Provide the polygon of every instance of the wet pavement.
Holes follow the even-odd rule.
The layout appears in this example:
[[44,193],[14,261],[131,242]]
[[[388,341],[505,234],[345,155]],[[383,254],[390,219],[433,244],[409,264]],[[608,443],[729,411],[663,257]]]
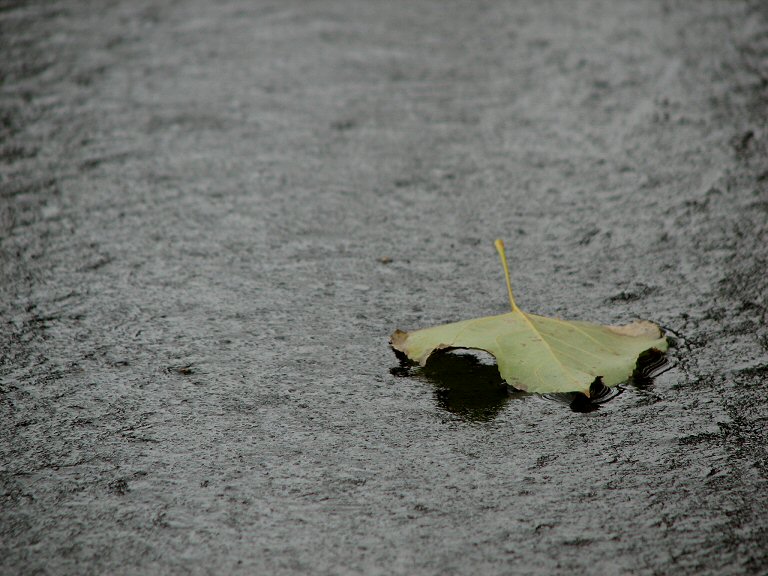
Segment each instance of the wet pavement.
[[[760,1],[564,3],[465,1],[203,1],[93,3],[0,1],[0,440],[0,574],[42,574],[764,574],[768,569],[768,499],[766,434],[768,370],[768,8]],[[647,318],[667,328],[673,343],[666,372],[628,383],[596,410],[573,410],[567,401],[508,391],[487,358],[447,357],[423,370],[401,366],[388,346],[389,333],[507,311],[506,288],[492,243],[505,238],[517,300],[526,311],[609,324]]]

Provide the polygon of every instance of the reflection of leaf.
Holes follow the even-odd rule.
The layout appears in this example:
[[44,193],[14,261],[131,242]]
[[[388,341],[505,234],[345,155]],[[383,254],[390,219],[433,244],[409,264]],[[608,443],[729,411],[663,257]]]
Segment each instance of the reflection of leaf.
[[495,366],[480,362],[477,357],[471,354],[460,354],[449,353],[440,354],[440,358],[419,369],[413,374],[416,378],[427,381],[435,387],[435,395],[438,405],[445,410],[469,421],[489,421],[496,417],[507,402],[516,397],[525,397],[524,393],[511,391],[500,376]]
[[601,405],[606,403],[619,395],[623,390],[619,387],[609,388],[602,384],[601,379],[597,379],[591,384],[588,396],[579,392],[573,392],[545,394],[544,397],[561,403],[568,404],[571,409],[575,412],[586,413],[597,410]]
[[391,347],[424,366],[434,352],[441,349],[464,348],[485,350],[495,357],[502,377],[511,385],[521,390],[538,393],[579,392],[589,396],[591,384],[599,378],[605,386],[612,387],[626,380],[633,374],[639,354],[651,349],[663,352],[667,349],[667,342],[658,326],[648,321],[638,321],[622,326],[609,326],[577,321],[567,321],[525,313],[518,308],[513,297],[503,243],[497,239],[496,244],[504,267],[512,311],[505,314],[468,320],[410,332],[396,330],[391,337]]

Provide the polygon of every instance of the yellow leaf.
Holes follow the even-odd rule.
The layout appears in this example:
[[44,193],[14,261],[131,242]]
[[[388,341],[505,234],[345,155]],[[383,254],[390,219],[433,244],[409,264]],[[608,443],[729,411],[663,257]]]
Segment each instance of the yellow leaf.
[[612,387],[626,380],[633,374],[639,354],[651,349],[666,351],[667,342],[660,328],[652,322],[638,321],[622,326],[603,325],[577,321],[568,321],[526,313],[520,310],[514,301],[503,242],[497,239],[496,244],[504,268],[512,311],[505,314],[468,320],[410,332],[396,331],[392,334],[390,342],[393,348],[423,366],[435,351],[443,349],[465,348],[487,351],[495,357],[501,375],[512,387],[534,393],[581,392],[588,396],[591,384],[599,378],[605,386]]

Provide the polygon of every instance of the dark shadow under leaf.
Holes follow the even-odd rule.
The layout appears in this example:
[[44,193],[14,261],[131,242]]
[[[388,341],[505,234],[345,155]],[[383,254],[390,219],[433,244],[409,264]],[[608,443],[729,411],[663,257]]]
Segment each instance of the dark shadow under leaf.
[[429,383],[434,387],[435,400],[441,408],[467,421],[483,422],[493,420],[511,399],[527,397],[526,393],[517,391],[508,386],[501,377],[495,363],[485,363],[474,353],[444,351],[434,354],[425,367],[414,366],[404,362],[398,367],[391,370],[392,374],[398,376],[410,376]]
[[[391,374],[398,377],[411,377],[428,382],[435,387],[435,398],[441,408],[468,421],[491,421],[512,398],[526,398],[529,394],[515,389],[504,382],[492,357],[481,352],[448,349],[434,353],[425,366],[420,367],[409,361],[405,355],[395,350],[401,366],[390,369]],[[580,413],[592,412],[619,395],[625,390],[622,386],[606,387],[598,377],[591,385],[589,397],[579,392],[548,394],[543,393],[543,397],[569,406],[572,411]],[[639,355],[635,371],[627,383],[639,389],[645,389],[651,386],[654,378],[669,369],[671,365],[665,353],[655,349],[651,349]]]
[[641,354],[638,358],[637,365],[630,380],[631,384],[638,388],[645,388],[653,384],[653,379],[665,372],[673,367],[666,353],[660,351],[655,349],[649,349]]
[[591,385],[589,397],[579,392],[548,394],[543,395],[545,398],[568,405],[572,411],[580,413],[587,413],[595,411],[603,404],[611,400],[623,392],[622,387],[606,387],[598,377]]

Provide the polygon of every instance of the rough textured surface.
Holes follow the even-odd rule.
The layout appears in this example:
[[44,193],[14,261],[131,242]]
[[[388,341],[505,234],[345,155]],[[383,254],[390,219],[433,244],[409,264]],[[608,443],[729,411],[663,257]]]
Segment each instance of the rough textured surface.
[[[768,11],[761,1],[492,2],[477,0],[141,2],[23,1],[0,1],[0,347],[0,571],[4,574],[296,574],[764,574],[768,569],[768,485],[766,481],[768,233]],[[612,324],[646,317],[676,332],[675,367],[648,385],[631,386],[595,413],[573,413],[566,405],[530,395],[501,396],[488,370],[469,361],[402,377],[386,339],[395,327],[410,329],[505,311],[507,297],[491,240],[505,237],[521,306],[532,312]],[[474,396],[449,378],[463,369],[477,382]]]

